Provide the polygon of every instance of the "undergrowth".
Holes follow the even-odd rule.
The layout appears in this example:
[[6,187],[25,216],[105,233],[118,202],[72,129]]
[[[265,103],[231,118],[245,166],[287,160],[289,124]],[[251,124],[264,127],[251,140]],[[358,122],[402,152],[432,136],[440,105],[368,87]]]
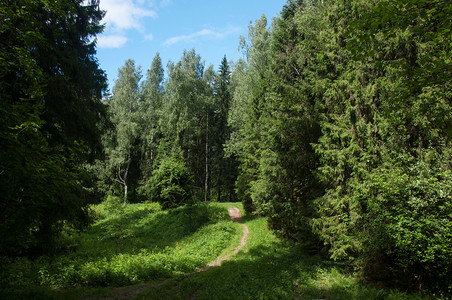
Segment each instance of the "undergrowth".
[[[231,206],[239,207],[243,211],[242,205],[237,203],[201,204],[161,212],[155,204],[131,204],[123,208],[105,203],[94,208],[98,219],[89,231],[74,237],[75,249],[70,253],[52,258],[42,257],[34,261],[28,259],[2,260],[1,283],[3,287],[0,299],[94,299],[123,296],[126,291],[138,299],[435,299],[434,295],[411,294],[379,287],[364,283],[348,264],[333,262],[319,255],[312,255],[290,242],[279,239],[267,227],[267,218],[242,217],[249,230],[249,239],[244,248],[235,256],[216,267],[198,273],[184,274],[205,265],[224,253],[230,253],[239,243],[242,233],[240,225],[229,220],[226,209]],[[158,282],[168,278],[162,285],[139,285],[116,289],[111,286],[122,286],[142,282]],[[136,290],[142,291],[137,296]]]
[[119,205],[119,201],[110,200],[93,208],[97,221],[85,232],[77,234],[73,231],[68,243],[71,250],[52,257],[43,256],[33,260],[28,258],[1,258],[1,295],[7,296],[25,290],[42,291],[39,287],[60,288],[83,286],[97,287],[102,286],[122,286],[147,281],[157,281],[197,269],[216,259],[230,244],[235,235],[240,235],[240,228],[230,220],[226,210],[220,206],[201,203],[170,210],[162,210],[156,203]]
[[249,228],[250,233],[248,243],[238,255],[225,262],[219,267],[215,267],[203,272],[194,274],[190,276],[181,276],[170,281],[162,286],[155,286],[141,293],[138,299],[345,299],[426,299],[426,296],[419,294],[412,295],[399,291],[376,287],[362,282],[359,277],[353,272],[353,268],[347,264],[335,263],[319,255],[310,255],[303,249],[290,242],[279,240],[267,227],[267,218],[244,218],[245,223]]

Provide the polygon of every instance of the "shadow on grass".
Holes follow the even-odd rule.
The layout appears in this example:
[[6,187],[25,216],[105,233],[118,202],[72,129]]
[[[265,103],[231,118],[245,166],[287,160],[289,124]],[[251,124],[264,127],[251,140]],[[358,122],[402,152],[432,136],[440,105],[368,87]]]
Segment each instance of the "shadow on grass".
[[95,258],[112,256],[119,253],[126,254],[133,254],[138,253],[141,249],[145,249],[156,252],[162,251],[167,247],[172,247],[178,242],[188,237],[205,225],[217,221],[215,218],[227,218],[227,214],[221,208],[209,206],[202,205],[186,206],[171,210],[151,214],[145,210],[131,211],[126,210],[107,219],[102,220],[93,226],[91,230],[81,236],[79,243],[78,251]]
[[[8,266],[2,266],[1,276],[3,285],[0,289],[0,299],[18,299],[41,298],[34,295],[44,295],[46,299],[58,298],[60,292],[54,292],[50,286],[63,286],[67,288],[74,286],[90,286],[94,287],[127,285],[141,281],[151,281],[160,280],[171,277],[178,273],[191,271],[203,263],[196,249],[192,249],[188,247],[193,239],[202,245],[207,231],[203,229],[202,234],[198,235],[199,230],[207,224],[216,223],[220,220],[230,220],[224,208],[197,205],[190,207],[183,207],[172,210],[154,213],[144,210],[126,210],[112,214],[95,224],[89,232],[84,233],[77,238],[78,246],[74,252],[49,258],[42,257],[35,261],[27,260],[16,262],[12,261]],[[99,289],[82,288],[63,291],[65,295],[82,294],[86,291],[101,292],[111,292],[106,289]],[[185,249],[186,253],[176,252],[175,248]]]
[[353,277],[347,265],[332,262],[321,257],[309,255],[304,250],[288,243],[278,241],[250,247],[247,252],[240,252],[235,258],[225,262],[219,267],[215,267],[203,272],[175,279],[162,286],[151,289],[143,293],[140,299],[348,299],[413,299],[398,292],[394,298],[391,291],[376,288],[359,283],[357,279]]

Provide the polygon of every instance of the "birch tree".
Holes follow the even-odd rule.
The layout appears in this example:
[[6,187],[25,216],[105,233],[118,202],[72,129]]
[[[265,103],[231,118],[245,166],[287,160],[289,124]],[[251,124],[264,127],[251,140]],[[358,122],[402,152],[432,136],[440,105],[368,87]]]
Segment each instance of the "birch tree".
[[118,78],[113,88],[113,94],[108,101],[108,109],[113,129],[107,135],[106,145],[107,163],[107,169],[113,181],[121,185],[124,193],[124,204],[127,203],[129,188],[130,171],[133,158],[136,153],[139,130],[138,108],[140,93],[139,83],[141,78],[141,73],[140,68],[135,66],[135,62],[130,59],[126,61],[124,66],[119,69]]
[[140,167],[141,177],[140,194],[145,195],[149,199],[150,191],[149,180],[152,176],[154,162],[156,158],[159,141],[161,137],[159,125],[159,121],[161,117],[161,111],[164,94],[164,72],[161,59],[158,52],[153,60],[151,67],[147,72],[146,78],[141,87],[141,96],[139,104],[139,108],[140,138]]

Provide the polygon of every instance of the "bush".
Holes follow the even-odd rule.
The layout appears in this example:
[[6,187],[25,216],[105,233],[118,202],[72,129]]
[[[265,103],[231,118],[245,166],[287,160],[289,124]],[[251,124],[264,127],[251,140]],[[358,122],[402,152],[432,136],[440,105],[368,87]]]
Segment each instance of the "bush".
[[158,168],[153,173],[151,180],[151,194],[154,201],[161,203],[162,207],[166,209],[169,208],[174,208],[189,202],[192,197],[191,188],[193,185],[193,179],[187,166],[185,166],[184,162],[176,158],[168,158],[162,160]]
[[116,217],[121,214],[135,214],[140,213],[144,214],[148,213],[149,214],[157,212],[161,210],[161,205],[156,202],[151,202],[147,201],[142,203],[136,203],[132,205],[128,205],[124,206],[122,201],[119,197],[108,195],[106,199],[102,203],[92,206],[92,210],[94,211],[94,217],[98,220],[103,220],[101,219]]
[[392,165],[387,165],[372,172],[369,179],[368,188],[364,193],[368,199],[368,215],[365,221],[364,228],[370,229],[365,234],[365,253],[367,267],[371,266],[370,272],[374,272],[376,268],[371,265],[377,263],[389,265],[393,272],[394,278],[399,278],[400,284],[417,289],[421,289],[425,286],[444,291],[452,288],[450,280],[452,276],[452,171],[439,159],[432,159],[414,158],[408,155],[399,155]]

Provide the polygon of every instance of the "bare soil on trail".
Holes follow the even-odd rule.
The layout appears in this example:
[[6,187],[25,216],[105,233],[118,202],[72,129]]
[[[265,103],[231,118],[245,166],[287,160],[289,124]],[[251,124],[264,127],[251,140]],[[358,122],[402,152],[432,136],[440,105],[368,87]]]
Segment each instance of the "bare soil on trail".
[[229,208],[228,211],[229,215],[232,220],[241,224],[243,233],[239,246],[236,247],[232,253],[227,255],[223,257],[219,257],[216,261],[210,263],[206,266],[194,272],[187,274],[188,275],[198,272],[201,272],[215,266],[220,266],[222,262],[223,262],[229,259],[233,256],[235,255],[245,246],[248,239],[249,230],[247,226],[248,225],[243,224],[241,220],[241,216],[240,211],[238,208],[234,207],[233,208]]
[[[246,244],[248,239],[249,231],[248,226],[242,223],[240,210],[236,207],[228,208],[230,219],[241,224],[242,228],[242,237],[239,245],[235,248],[233,252],[225,256],[221,257],[205,266],[195,271],[184,274],[180,276],[189,276],[196,273],[205,271],[213,267],[219,266],[225,261],[236,255]],[[116,291],[115,296],[104,298],[105,299],[127,299],[135,297],[141,292],[149,288],[161,286],[168,282],[173,278],[170,278],[163,281],[155,283],[148,284],[143,283],[127,287],[115,288]]]

